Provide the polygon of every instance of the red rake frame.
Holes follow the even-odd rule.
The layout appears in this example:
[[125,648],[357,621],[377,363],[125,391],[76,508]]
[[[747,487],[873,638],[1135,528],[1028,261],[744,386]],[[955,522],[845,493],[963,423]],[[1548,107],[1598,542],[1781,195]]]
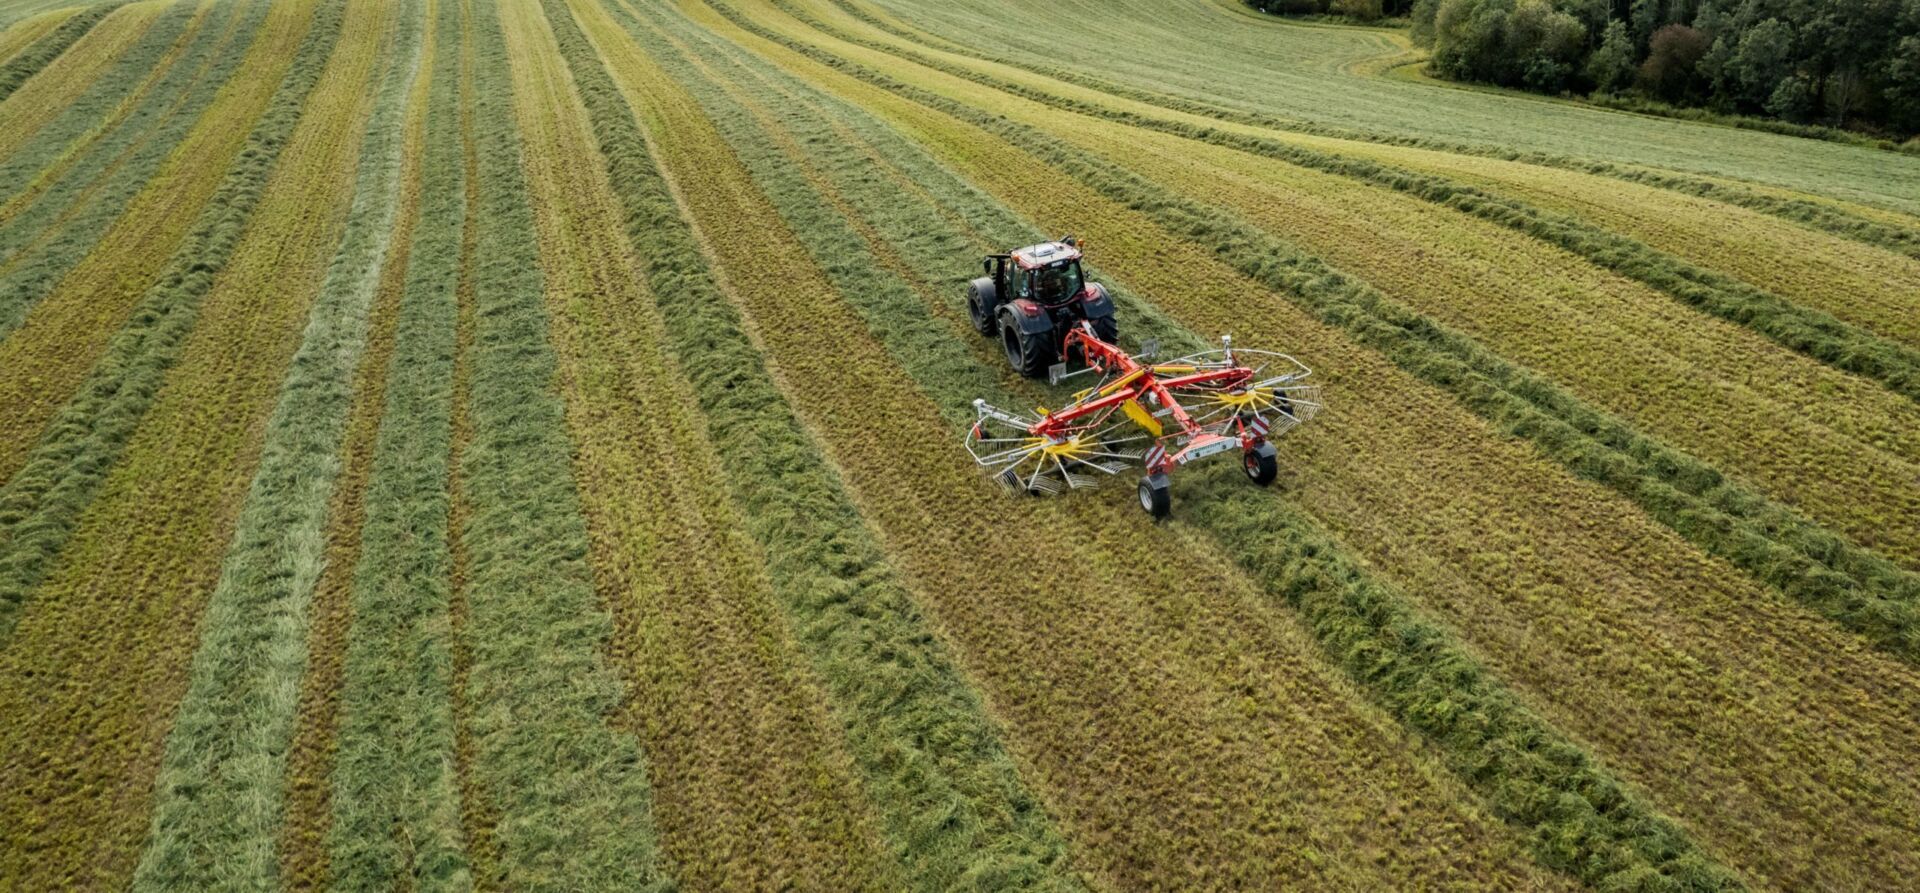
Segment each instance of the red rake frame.
[[[1066,335],[1062,353],[1085,362],[1083,369],[1063,376],[1056,366],[1054,380],[1092,372],[1102,375],[1102,383],[1079,393],[1060,411],[1037,410],[1032,418],[974,401],[978,416],[966,439],[972,457],[1012,490],[1043,494],[1096,485],[1098,478],[1080,472],[1093,471],[1113,476],[1135,461],[1163,488],[1165,475],[1192,462],[1240,447],[1250,476],[1262,484],[1271,479],[1272,450],[1263,446],[1320,410],[1317,387],[1299,383],[1311,371],[1291,357],[1266,351],[1233,350],[1230,338],[1222,338],[1222,348],[1163,363],[1150,363],[1096,337],[1084,322]],[[1278,362],[1286,368],[1279,375],[1265,375],[1267,367]]]

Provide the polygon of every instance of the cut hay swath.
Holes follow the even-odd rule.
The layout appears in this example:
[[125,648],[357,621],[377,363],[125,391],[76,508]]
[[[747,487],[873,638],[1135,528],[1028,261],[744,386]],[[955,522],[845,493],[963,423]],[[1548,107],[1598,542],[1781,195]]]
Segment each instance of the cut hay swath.
[[[24,615],[1,657],[6,715],[23,719],[5,726],[2,811],[9,827],[32,829],[32,845],[7,849],[1,871],[30,887],[127,885],[140,851],[170,721],[188,685],[199,616],[219,576],[220,561],[260,454],[262,429],[338,242],[352,193],[355,165],[387,31],[380,3],[322,5],[262,127],[273,142],[287,145],[267,172],[238,170],[228,185],[264,183],[257,201],[236,200],[254,211],[225,268],[192,308],[197,321],[173,349],[177,354],[120,454],[84,511],[73,505],[72,537],[36,591],[47,599]],[[43,672],[58,676],[32,685],[20,682]]]
[[[1591,655],[1547,666],[1525,659],[1505,670],[1572,674],[1537,688],[1558,698],[1595,699],[1594,706],[1621,701],[1595,688],[1592,680],[1611,676],[1577,669],[1582,661],[1637,663],[1634,645],[1667,624],[1680,623],[1701,639],[1699,657],[1717,659],[1729,647],[1706,645],[1704,640],[1725,637],[1727,642],[1747,641],[1757,619],[1743,610],[1703,622],[1690,611],[1664,617],[1637,635],[1627,629],[1655,620],[1643,612],[1621,612],[1622,586],[1644,605],[1666,604],[1673,592],[1724,593],[1705,597],[1702,606],[1721,605],[1728,596],[1765,606],[1766,595],[1710,566],[1678,559],[1688,551],[1667,535],[1651,535],[1644,517],[1583,487],[1570,489],[1534,462],[1493,458],[1514,455],[1507,446],[1491,444],[1440,453],[1420,450],[1418,443],[1466,444],[1474,440],[1461,434],[1430,433],[1392,444],[1379,443],[1380,432],[1405,427],[1416,418],[1444,419],[1449,413],[1411,406],[1397,414],[1374,415],[1389,403],[1406,404],[1409,385],[1399,383],[1378,391],[1349,380],[1347,388],[1360,388],[1357,405],[1344,411],[1361,415],[1353,441],[1330,448],[1326,459],[1307,458],[1309,465],[1324,466],[1335,478],[1309,488],[1301,494],[1318,511],[1341,520],[1342,532],[1386,549],[1410,540],[1427,543],[1426,550],[1472,560],[1452,568],[1401,559],[1380,558],[1414,575],[1433,598],[1455,599],[1474,592],[1490,595],[1505,591],[1516,596],[1493,604],[1507,606],[1484,616],[1470,610],[1462,627],[1476,637],[1517,635],[1507,647],[1519,659],[1534,649],[1523,632],[1541,621],[1517,619],[1511,627],[1491,621],[1492,614],[1517,609],[1524,616],[1543,610],[1560,616],[1574,643],[1598,636],[1620,642],[1618,650],[1593,653],[1583,646],[1570,653]],[[1246,339],[1249,331],[1269,331],[1269,336],[1297,339],[1313,326],[1281,318],[1266,330],[1260,316],[1233,315],[1229,310],[1260,286],[1240,280],[1201,290],[1199,271],[1216,262],[1187,249],[1182,234],[1168,233],[1157,239],[1132,237],[1117,223],[1135,215],[1083,190],[1043,200],[1061,189],[1056,179],[1027,159],[985,154],[992,141],[978,131],[952,132],[949,158],[988,183],[1005,182],[1004,193],[1056,217],[1052,229],[1098,233],[1095,244],[1105,246],[1108,267],[1128,259],[1127,269],[1158,287],[1151,293]],[[1799,654],[1789,660],[1804,669],[1793,670],[1775,665],[1784,655],[1774,652],[1749,662],[1757,684],[1792,697],[1810,675],[1822,675],[1832,652],[1851,649],[1846,640],[1821,631],[1799,612],[1775,605],[1765,608],[1767,636]],[[1774,754],[1783,736],[1764,734],[1747,740],[1748,756],[1729,759],[1723,751],[1700,752],[1715,765],[1709,772],[1748,775],[1769,792],[1736,820],[1713,814],[1719,832],[1747,836],[1772,823],[1772,834],[1798,835],[1791,826],[1773,822],[1774,809],[1756,804],[1770,798],[1798,799],[1813,790],[1802,784],[1782,783],[1782,772],[1799,773]],[[1618,752],[1665,778],[1671,804],[1686,804],[1705,766],[1696,758],[1649,761],[1637,742],[1644,732],[1619,734],[1619,725],[1604,721],[1583,725],[1583,733],[1617,741]],[[1699,721],[1723,722],[1727,711],[1744,711],[1750,687],[1715,684],[1684,694],[1670,689]],[[1868,771],[1844,786],[1829,778],[1814,796],[1823,800],[1836,795],[1852,803],[1851,812],[1871,826],[1879,826],[1877,788],[1886,776]],[[848,86],[863,102],[897,110],[891,121],[904,132],[931,133],[955,129],[884,93]],[[1895,743],[1907,721],[1890,710],[1845,734],[1850,747],[1868,741]],[[1815,749],[1828,738],[1827,723],[1844,715],[1837,706],[1852,700],[1842,688],[1832,690],[1834,708],[1820,719],[1784,735]],[[1370,364],[1360,356],[1343,352],[1339,358],[1313,364],[1354,373]],[[1593,568],[1594,580],[1611,580],[1609,588],[1571,582],[1566,569],[1575,565]],[[1650,684],[1693,665],[1694,659],[1678,655],[1670,670],[1647,670]],[[1855,870],[1856,864],[1805,866],[1788,863],[1770,863],[1794,870]],[[1506,554],[1487,548],[1487,537],[1492,530],[1505,530]],[[1402,494],[1370,509],[1353,494]],[[1747,845],[1754,857],[1768,862],[1775,846],[1763,842]],[[1404,514],[1412,506],[1403,499],[1421,493],[1423,521]],[[1638,573],[1620,573],[1622,554],[1650,552],[1645,558],[1626,560]],[[1407,457],[1425,454],[1420,471],[1405,467]],[[833,76],[809,69],[810,77],[832,83]],[[1538,495],[1547,489],[1562,494],[1542,503]],[[1883,661],[1878,669],[1859,670],[1869,679],[1885,669]],[[1681,723],[1670,746],[1686,740]],[[1601,717],[1611,707],[1573,715]],[[1601,534],[1587,518],[1609,517],[1599,524]],[[1164,195],[1140,205],[1157,208]],[[1823,640],[1809,648],[1809,632]],[[1757,765],[1771,762],[1774,769],[1756,770]],[[1881,689],[1892,695],[1904,686]],[[1370,476],[1383,484],[1362,484]],[[1295,448],[1310,448],[1311,438]]]
[[617,248],[627,239],[619,198],[600,165],[579,163],[599,156],[593,131],[552,31],[532,5],[509,7],[506,24],[525,162],[532,191],[561,383],[578,452],[574,468],[592,536],[596,585],[614,617],[629,686],[622,717],[655,766],[654,809],[665,852],[682,884],[704,888],[799,886],[803,888],[884,889],[901,883],[880,850],[874,816],[853,780],[850,761],[831,728],[826,703],[789,636],[757,550],[733,504],[691,385],[668,353],[658,311],[631,253]]
[[[1257,17],[1235,0],[1075,0],[1035,17],[1014,0],[13,0],[1,10],[0,222],[0,888],[577,889],[1897,889],[1919,872],[1920,608],[1920,327],[1920,157],[1382,77],[1415,56],[1401,33]],[[1072,232],[1119,308],[1120,344],[1175,356],[1220,343],[1285,351],[1312,366],[1330,410],[1282,441],[1278,479],[1256,488],[1224,463],[1178,475],[1172,518],[1147,522],[1120,484],[1050,500],[1007,497],[962,448],[976,397],[1007,407],[1059,406],[1071,389],[1018,377],[968,320],[962,291],[984,256]]]
[[388,32],[374,105],[367,116],[344,234],[326,273],[267,427],[258,464],[202,622],[201,640],[156,781],[151,830],[135,878],[135,889],[180,889],[233,881],[233,864],[252,868],[249,886],[272,887],[278,867],[274,854],[284,807],[282,780],[309,639],[311,598],[324,564],[326,513],[339,470],[337,458],[348,417],[356,368],[365,352],[371,308],[391,251],[400,193],[406,100],[421,64],[421,6],[402,7],[387,25],[349,21],[347,26]]

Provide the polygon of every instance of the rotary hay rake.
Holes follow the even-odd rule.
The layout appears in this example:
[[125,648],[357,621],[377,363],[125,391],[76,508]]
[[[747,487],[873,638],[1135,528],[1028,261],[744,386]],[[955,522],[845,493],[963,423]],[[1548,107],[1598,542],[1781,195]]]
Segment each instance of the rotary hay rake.
[[1138,486],[1141,507],[1158,519],[1170,513],[1170,472],[1199,460],[1239,448],[1247,477],[1259,485],[1269,484],[1277,474],[1277,453],[1271,442],[1320,410],[1319,387],[1302,382],[1311,371],[1292,357],[1268,351],[1233,349],[1230,337],[1222,337],[1222,347],[1162,363],[1148,363],[1152,347],[1135,356],[1095,336],[1092,326],[1082,322],[1066,335],[1062,354],[1084,359],[1086,367],[1068,374],[1063,363],[1051,369],[1054,383],[1083,374],[1100,374],[1101,383],[1077,393],[1063,409],[1015,413],[975,400],[978,418],[966,437],[966,447],[977,462],[1010,491],[1046,495],[1095,486],[1138,463],[1146,471]]

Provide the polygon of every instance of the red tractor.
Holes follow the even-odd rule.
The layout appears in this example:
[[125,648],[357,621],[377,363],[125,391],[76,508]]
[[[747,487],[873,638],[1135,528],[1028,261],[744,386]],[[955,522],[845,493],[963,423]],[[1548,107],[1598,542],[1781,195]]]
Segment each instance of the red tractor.
[[1095,336],[1109,343],[1117,343],[1118,333],[1112,300],[1102,285],[1087,280],[1081,267],[1082,252],[1072,235],[1057,242],[1042,243],[987,257],[982,264],[987,275],[973,280],[968,287],[968,306],[972,322],[981,335],[1000,339],[1009,363],[1025,377],[1044,377],[1051,366],[1066,361],[1066,336],[1082,321],[1090,323]]
[[[1146,471],[1138,486],[1139,505],[1157,519],[1170,513],[1170,473],[1209,456],[1239,451],[1247,478],[1264,486],[1277,477],[1277,451],[1271,442],[1320,409],[1318,388],[1303,381],[1311,371],[1292,357],[1265,351],[1233,349],[1230,337],[1222,337],[1222,347],[1159,363],[1149,362],[1154,346],[1132,355],[1117,346],[1113,304],[1104,287],[1084,281],[1078,245],[1071,238],[987,257],[988,276],[972,281],[967,298],[975,326],[984,335],[1000,335],[1010,363],[1024,375],[1038,377],[1045,370],[1052,384],[1085,374],[1098,374],[1100,383],[1072,395],[1060,410],[1036,409],[1031,413],[1008,411],[975,400],[977,417],[965,440],[970,454],[1010,491],[1041,495],[1092,486],[1138,462]],[[1069,362],[1082,364],[1079,370],[1067,371]]]

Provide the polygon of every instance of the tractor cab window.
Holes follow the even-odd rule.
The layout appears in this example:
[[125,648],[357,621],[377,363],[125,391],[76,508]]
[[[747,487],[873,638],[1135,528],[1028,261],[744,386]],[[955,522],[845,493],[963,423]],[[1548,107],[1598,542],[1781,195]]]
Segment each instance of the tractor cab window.
[[1034,299],[1044,304],[1053,305],[1064,303],[1080,292],[1084,286],[1080,266],[1077,260],[1066,260],[1035,269],[1032,273],[1035,293]]

